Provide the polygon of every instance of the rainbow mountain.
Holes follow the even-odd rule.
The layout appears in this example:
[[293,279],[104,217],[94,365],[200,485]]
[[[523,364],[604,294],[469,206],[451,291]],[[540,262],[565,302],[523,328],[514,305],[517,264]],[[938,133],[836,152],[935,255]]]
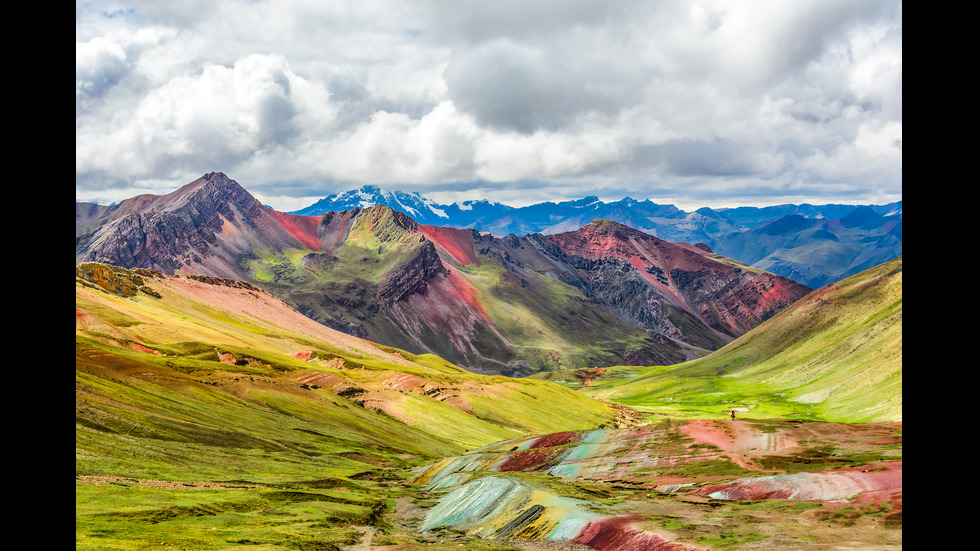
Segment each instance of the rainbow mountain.
[[235,181],[220,173],[209,173],[168,195],[142,195],[108,207],[76,203],[76,263],[97,262],[174,274],[235,279],[268,291],[308,317],[338,331],[416,353],[430,353],[477,372],[513,375],[605,365],[667,365],[702,356],[727,344],[804,296],[811,288],[716,254],[704,246],[669,242],[609,220],[596,220],[572,232],[499,237],[471,230],[421,224],[406,215],[384,206],[325,212],[317,217],[283,213],[263,206]]
[[365,186],[328,196],[292,214],[320,215],[326,212],[385,205],[408,215],[421,224],[473,229],[498,235],[541,233],[545,235],[573,231],[598,219],[612,220],[672,242],[704,243],[716,252],[745,264],[793,279],[812,288],[819,288],[902,255],[902,201],[883,205],[811,204],[786,204],[767,207],[701,208],[691,212],[645,200],[641,201],[626,197],[618,201],[606,202],[594,196],[569,201],[547,202],[518,207],[482,200],[440,204],[416,192],[405,192],[373,186]]

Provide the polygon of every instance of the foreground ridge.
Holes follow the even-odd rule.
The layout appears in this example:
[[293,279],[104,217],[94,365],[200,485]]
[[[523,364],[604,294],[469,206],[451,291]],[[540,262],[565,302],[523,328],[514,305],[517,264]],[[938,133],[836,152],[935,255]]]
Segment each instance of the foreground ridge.
[[[900,544],[902,508],[901,424],[868,424],[842,427],[831,424],[781,421],[687,421],[666,419],[642,428],[561,433],[510,440],[441,461],[420,473],[415,480],[438,501],[427,512],[419,529],[425,534],[450,529],[490,539],[546,539],[572,542],[603,550],[662,549],[711,549],[724,543],[767,542],[766,548],[805,549],[808,542],[836,539],[844,529],[854,545]],[[743,523],[733,524],[727,530],[710,519],[739,518],[752,512],[752,533],[745,533]],[[862,518],[860,535],[852,528]],[[832,455],[818,450],[837,448]],[[825,524],[827,519],[849,519]]]

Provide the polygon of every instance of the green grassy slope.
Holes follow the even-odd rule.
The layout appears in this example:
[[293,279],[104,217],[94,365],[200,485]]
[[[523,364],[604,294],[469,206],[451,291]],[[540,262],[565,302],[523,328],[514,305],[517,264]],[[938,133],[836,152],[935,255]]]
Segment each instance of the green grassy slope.
[[537,369],[559,370],[570,367],[590,367],[598,363],[622,358],[625,350],[641,351],[650,346],[653,340],[648,333],[595,306],[579,289],[546,275],[529,271],[523,280],[486,256],[480,255],[481,264],[458,265],[459,272],[475,288],[478,299],[493,322],[495,328],[511,345],[508,350],[493,351],[499,356],[526,360]]
[[223,549],[247,543],[257,549],[333,549],[358,542],[360,525],[384,526],[383,518],[404,490],[400,482],[415,466],[504,439],[563,430],[581,430],[611,424],[616,411],[584,395],[544,382],[475,375],[433,356],[417,356],[335,332],[312,322],[273,297],[252,288],[237,288],[177,278],[146,277],[143,290],[129,296],[107,291],[92,282],[76,278],[76,549],[154,549],[169,546],[191,549]]
[[797,417],[849,422],[902,420],[902,258],[898,259],[814,292],[771,319],[725,347],[705,357],[679,365],[642,368],[613,367],[591,385],[586,393],[645,410],[692,417],[717,417],[734,408],[747,411],[745,417]]

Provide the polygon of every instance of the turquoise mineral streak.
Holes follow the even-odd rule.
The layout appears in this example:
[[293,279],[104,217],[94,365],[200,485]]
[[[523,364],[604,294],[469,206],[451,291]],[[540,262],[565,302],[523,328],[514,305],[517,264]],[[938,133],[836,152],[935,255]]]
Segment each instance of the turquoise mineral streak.
[[449,526],[463,528],[473,525],[475,519],[493,518],[508,507],[514,499],[522,493],[529,493],[530,489],[520,483],[503,478],[487,477],[463,485],[442,498],[436,506],[429,510],[420,531],[426,531],[436,527]]

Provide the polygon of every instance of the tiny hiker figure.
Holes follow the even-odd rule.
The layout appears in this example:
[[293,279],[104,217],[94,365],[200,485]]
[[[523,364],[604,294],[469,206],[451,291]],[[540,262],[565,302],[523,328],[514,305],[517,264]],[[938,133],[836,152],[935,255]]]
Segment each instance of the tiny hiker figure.
[[731,411],[731,417],[734,421],[735,417],[735,413],[734,409],[732,410]]

